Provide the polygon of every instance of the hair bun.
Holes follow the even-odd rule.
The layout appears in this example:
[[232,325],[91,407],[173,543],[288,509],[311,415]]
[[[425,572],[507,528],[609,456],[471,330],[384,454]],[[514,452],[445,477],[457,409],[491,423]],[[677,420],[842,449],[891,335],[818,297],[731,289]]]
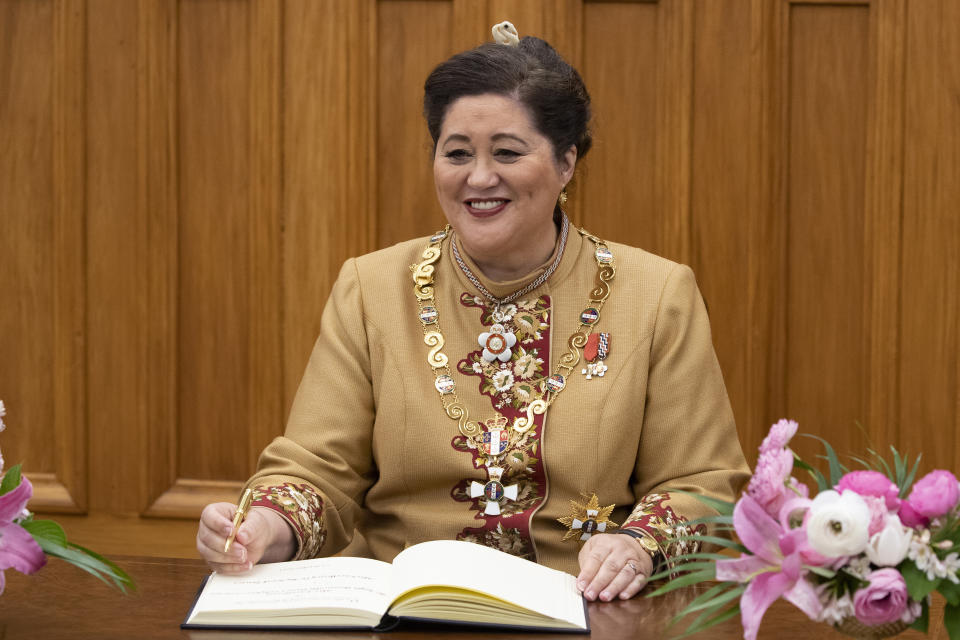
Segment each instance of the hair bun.
[[492,33],[494,40],[499,44],[509,46],[518,46],[519,42],[518,32],[514,25],[508,21],[504,21],[493,26]]

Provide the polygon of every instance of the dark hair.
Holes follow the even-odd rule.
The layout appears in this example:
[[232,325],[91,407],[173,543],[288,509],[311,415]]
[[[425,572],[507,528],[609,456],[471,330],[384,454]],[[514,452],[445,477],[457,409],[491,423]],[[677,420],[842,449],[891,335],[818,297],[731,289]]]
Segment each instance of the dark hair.
[[583,158],[591,147],[592,140],[588,127],[591,113],[589,95],[579,73],[570,65],[545,40],[527,35],[515,46],[487,43],[456,55],[437,66],[429,75],[424,86],[424,114],[435,148],[447,108],[460,97],[492,93],[516,98],[528,108],[538,131],[551,141],[558,162],[571,144],[577,148],[578,159]]

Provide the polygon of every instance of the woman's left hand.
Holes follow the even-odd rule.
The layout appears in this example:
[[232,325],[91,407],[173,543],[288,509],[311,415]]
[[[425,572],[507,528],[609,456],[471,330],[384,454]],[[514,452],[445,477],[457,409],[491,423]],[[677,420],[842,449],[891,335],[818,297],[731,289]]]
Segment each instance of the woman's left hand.
[[588,601],[610,601],[616,598],[628,599],[634,596],[643,588],[652,572],[652,559],[633,537],[623,534],[597,534],[590,537],[583,546],[579,554],[580,573],[577,579],[577,585],[584,594]]

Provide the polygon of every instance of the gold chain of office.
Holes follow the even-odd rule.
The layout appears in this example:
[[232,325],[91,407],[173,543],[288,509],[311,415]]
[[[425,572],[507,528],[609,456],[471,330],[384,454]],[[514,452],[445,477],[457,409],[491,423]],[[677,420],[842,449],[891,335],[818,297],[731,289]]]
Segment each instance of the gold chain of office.
[[[451,235],[451,228],[448,224],[445,229],[431,236],[428,246],[421,255],[422,261],[409,266],[413,273],[414,290],[419,310],[419,317],[424,333],[424,342],[429,348],[427,361],[435,377],[435,385],[447,416],[458,423],[459,430],[465,437],[475,438],[483,432],[479,422],[470,420],[469,410],[459,401],[456,392],[456,384],[452,376],[448,358],[442,351],[445,345],[435,294],[435,265],[441,257],[443,241]],[[511,429],[522,434],[534,425],[534,416],[543,414],[567,384],[567,379],[580,361],[581,352],[600,317],[600,312],[610,293],[610,283],[615,275],[614,256],[605,242],[581,229],[577,229],[580,234],[594,243],[597,266],[595,285],[590,293],[587,306],[581,314],[578,328],[567,340],[567,352],[561,356],[553,374],[543,384],[542,395],[528,404],[524,414],[515,419]]]

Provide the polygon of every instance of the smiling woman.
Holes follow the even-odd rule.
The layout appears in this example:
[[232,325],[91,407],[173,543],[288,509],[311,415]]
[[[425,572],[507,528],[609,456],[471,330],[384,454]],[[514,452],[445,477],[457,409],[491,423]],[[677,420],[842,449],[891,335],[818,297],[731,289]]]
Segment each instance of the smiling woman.
[[562,207],[565,187],[589,149],[590,98],[579,74],[540,38],[519,37],[508,22],[493,28],[500,44],[485,44],[440,63],[425,82],[424,112],[433,141],[436,193],[449,225],[435,234],[346,261],[324,312],[321,332],[292,408],[285,435],[267,446],[252,480],[253,506],[228,553],[224,549],[236,508],[224,502],[207,506],[200,520],[197,547],[213,568],[226,574],[247,571],[254,563],[346,553],[389,561],[407,546],[431,539],[465,539],[578,575],[578,585],[590,601],[632,597],[643,587],[655,563],[674,553],[690,551],[688,542],[674,539],[688,530],[688,521],[708,514],[690,492],[731,500],[748,475],[715,354],[706,311],[690,269],[638,249],[602,240],[571,225]]
[[526,107],[515,98],[492,94],[461,97],[448,107],[434,157],[434,175],[438,199],[450,224],[457,232],[467,254],[473,258],[484,274],[494,280],[512,280],[523,277],[550,257],[556,244],[557,228],[554,222],[554,206],[562,190],[572,177],[577,157],[576,147],[567,148],[558,161],[548,139],[536,129]]

